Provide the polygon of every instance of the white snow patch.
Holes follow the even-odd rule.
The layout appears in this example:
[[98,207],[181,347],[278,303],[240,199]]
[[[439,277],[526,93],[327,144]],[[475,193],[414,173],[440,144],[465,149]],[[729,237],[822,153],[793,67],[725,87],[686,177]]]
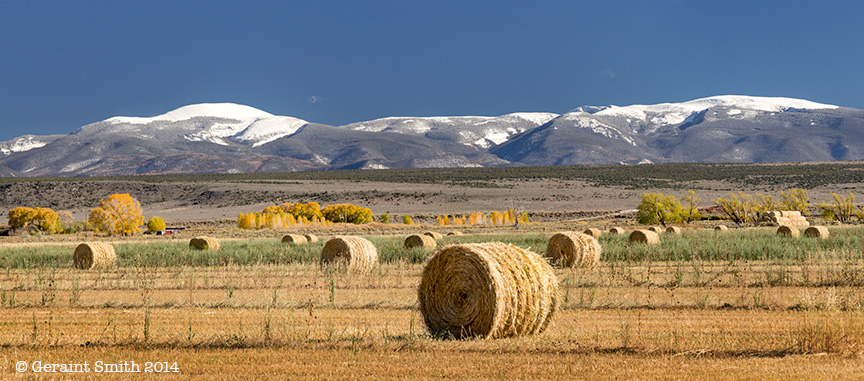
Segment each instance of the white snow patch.
[[258,120],[254,122],[245,129],[235,135],[238,140],[247,141],[253,141],[253,148],[295,133],[303,126],[308,123],[304,120],[292,117],[278,116]]
[[34,136],[24,136],[16,138],[8,142],[0,147],[0,152],[5,156],[9,155],[13,152],[22,152],[41,147],[47,145],[47,142],[34,140]]
[[731,116],[738,115],[743,113],[743,111],[739,109],[732,109],[728,111],[727,115]]
[[93,158],[83,161],[75,163],[70,164],[63,167],[60,171],[61,173],[65,173],[74,171],[85,167],[97,162],[102,159],[97,157],[98,158]]
[[526,120],[540,126],[559,116],[560,115],[552,113],[532,112],[519,112],[515,113],[511,113],[504,116],[511,116]]
[[152,117],[134,117],[116,116],[105,121],[116,124],[122,123],[135,124],[146,124],[158,121],[165,121],[174,122],[186,120],[196,117],[211,117],[237,120],[248,124],[257,119],[271,117],[274,115],[249,106],[230,103],[204,103],[190,105],[179,108],[164,114]]

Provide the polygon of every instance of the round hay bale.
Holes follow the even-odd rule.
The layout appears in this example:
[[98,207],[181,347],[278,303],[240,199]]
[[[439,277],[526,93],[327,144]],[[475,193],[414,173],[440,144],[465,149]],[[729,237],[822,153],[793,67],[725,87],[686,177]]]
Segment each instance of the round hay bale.
[[354,236],[338,236],[327,241],[324,246],[321,253],[320,264],[322,267],[333,266],[343,270],[348,270],[354,272],[370,272],[378,261],[378,257],[377,250],[373,244],[365,238]]
[[432,231],[427,231],[422,234],[433,238],[437,240],[440,239],[444,238],[443,237],[440,233]]
[[667,227],[665,232],[668,234],[670,234],[681,235],[682,231],[683,230],[679,227],[674,226],[671,226]]
[[303,245],[307,243],[308,243],[308,241],[306,237],[302,235],[289,234],[284,236],[283,237],[281,241],[283,243],[298,245]]
[[798,228],[793,226],[782,225],[778,228],[777,233],[778,235],[783,236],[794,238],[798,238],[800,236],[800,232]]
[[116,264],[116,254],[113,246],[107,243],[97,242],[89,242],[79,244],[74,251],[73,267],[77,269],[107,269],[114,268]]
[[200,250],[220,250],[221,246],[220,242],[216,238],[201,236],[203,237],[196,237],[191,239],[189,245],[192,248]]
[[650,230],[638,229],[640,230],[635,230],[630,234],[629,239],[630,244],[635,243],[650,245],[655,245],[660,243],[659,235],[655,232]]
[[463,235],[463,233],[459,231],[452,231],[447,233],[447,236],[459,236]]
[[584,229],[583,234],[596,238],[599,238],[602,234],[602,233],[599,229],[595,228],[589,228],[585,230]]
[[589,235],[575,232],[561,232],[552,236],[548,243],[545,255],[553,265],[566,268],[581,267],[593,267],[600,261],[601,251],[601,247],[597,239]]
[[609,234],[612,235],[622,235],[626,233],[626,232],[623,228],[619,227],[613,227],[609,230]]
[[806,237],[826,239],[830,236],[828,229],[824,226],[811,226],[806,229],[804,233]]
[[436,243],[435,239],[429,236],[425,235],[421,235],[415,234],[407,237],[404,242],[404,248],[409,249],[417,247],[420,247],[424,249],[433,249],[436,247]]
[[434,253],[425,266],[418,291],[419,309],[430,334],[437,337],[450,336],[461,339],[476,336],[492,338],[523,336],[542,332],[548,326],[558,307],[558,283],[552,268],[540,255],[512,245],[496,242],[450,245]]
[[304,236],[306,239],[308,243],[317,243],[319,239],[316,235],[309,233],[311,234],[305,234]]
[[664,229],[660,227],[654,226],[652,226],[646,229],[655,233],[660,234],[664,232]]
[[728,227],[724,225],[718,225],[713,229],[716,231],[727,231],[728,229]]

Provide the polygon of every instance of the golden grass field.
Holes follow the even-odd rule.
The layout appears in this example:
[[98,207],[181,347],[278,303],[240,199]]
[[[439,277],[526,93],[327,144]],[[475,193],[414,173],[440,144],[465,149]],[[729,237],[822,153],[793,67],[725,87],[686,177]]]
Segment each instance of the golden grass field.
[[[423,265],[400,260],[380,264],[369,274],[327,273],[313,263],[188,266],[121,265],[113,270],[79,270],[49,265],[30,268],[0,267],[0,351],[2,380],[34,376],[100,378],[106,375],[94,372],[74,374],[15,372],[18,361],[64,364],[124,363],[167,362],[179,376],[212,379],[261,378],[286,379],[380,378],[539,379],[859,379],[864,375],[864,296],[858,283],[864,271],[860,253],[864,247],[855,247],[841,255],[828,251],[800,259],[682,260],[609,260],[592,269],[556,269],[562,304],[548,330],[538,335],[520,338],[455,340],[429,337],[417,308],[417,290]],[[521,235],[535,246],[552,233],[500,232],[493,235],[468,235],[459,237],[460,242],[479,242]],[[684,233],[685,239],[696,241],[716,236],[714,232]],[[155,244],[137,241],[117,253],[143,250]],[[377,237],[377,242],[400,244],[405,235]],[[627,237],[605,238],[600,242],[611,248]],[[863,228],[844,228],[845,236],[861,235]],[[753,236],[740,233],[730,240],[753,240]],[[23,248],[7,246],[6,254]],[[324,240],[309,250],[319,250]],[[145,379],[153,374],[137,373]]]

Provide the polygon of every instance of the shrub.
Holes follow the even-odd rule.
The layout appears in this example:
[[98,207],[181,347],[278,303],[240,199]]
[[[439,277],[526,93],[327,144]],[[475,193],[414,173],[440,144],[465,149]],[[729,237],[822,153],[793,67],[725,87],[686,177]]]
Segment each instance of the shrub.
[[333,204],[325,207],[321,211],[326,220],[336,223],[341,223],[364,224],[373,221],[373,214],[370,209],[350,204]]
[[34,226],[40,231],[49,234],[55,234],[63,232],[60,216],[54,210],[47,208],[40,208],[18,207],[9,210],[9,225],[11,229],[17,229],[24,228],[28,226]]
[[156,216],[152,216],[147,222],[148,232],[155,233],[153,232],[161,231],[166,229],[166,224],[163,218]]
[[404,215],[403,218],[403,224],[408,225],[413,225],[414,223],[411,217],[407,215]]
[[652,224],[659,223],[664,226],[668,223],[681,222],[683,209],[680,203],[676,200],[674,196],[669,194],[650,193],[646,193],[642,195],[642,200],[638,208],[637,216],[640,224]]
[[389,214],[384,214],[380,216],[380,222],[384,223],[388,223],[390,222],[390,218]]

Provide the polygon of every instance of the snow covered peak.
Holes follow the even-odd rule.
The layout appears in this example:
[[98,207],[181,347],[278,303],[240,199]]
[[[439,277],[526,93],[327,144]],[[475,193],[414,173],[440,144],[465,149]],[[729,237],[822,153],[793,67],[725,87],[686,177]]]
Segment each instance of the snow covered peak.
[[179,108],[164,114],[152,117],[128,117],[120,116],[111,118],[105,121],[110,123],[145,124],[160,121],[176,122],[191,119],[197,117],[206,117],[230,119],[236,120],[247,123],[251,123],[258,119],[272,117],[274,115],[249,106],[231,103],[204,103],[190,105]]
[[732,95],[723,95],[698,99],[682,103],[685,105],[692,106],[700,109],[699,111],[712,107],[720,106],[731,107],[760,111],[775,112],[780,112],[790,109],[836,109],[838,106],[813,102],[808,100],[780,97],[763,97]]
[[[806,100],[780,97],[763,97],[732,95],[723,95],[698,99],[680,103],[664,103],[651,105],[609,106],[583,106],[572,110],[569,114],[591,114],[596,116],[623,117],[630,121],[634,120],[647,121],[657,125],[683,123],[690,116],[712,107],[726,107],[747,110],[769,112],[781,112],[793,109],[833,109],[839,107],[834,105],[822,104]],[[729,114],[734,115],[740,114],[740,110]]]

